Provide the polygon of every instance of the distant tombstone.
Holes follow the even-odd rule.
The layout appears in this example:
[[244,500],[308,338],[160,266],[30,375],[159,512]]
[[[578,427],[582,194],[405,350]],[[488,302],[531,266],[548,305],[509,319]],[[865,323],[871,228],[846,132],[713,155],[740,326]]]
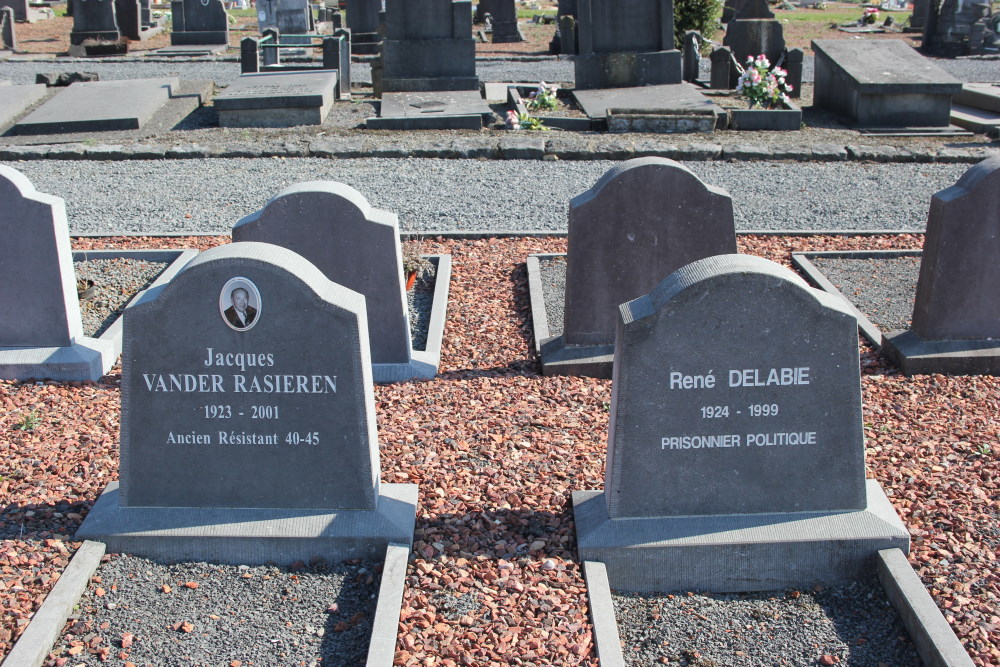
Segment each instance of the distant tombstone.
[[259,4],[258,9],[267,16],[264,20],[259,21],[260,31],[269,28],[277,29],[281,34],[307,34],[310,30],[310,10],[308,0],[267,0]]
[[352,53],[360,55],[368,55],[377,54],[382,37],[379,33],[380,24],[381,0],[347,0],[347,26],[351,32],[351,47]]
[[86,52],[83,42],[89,40],[93,40],[97,42],[115,42],[122,37],[117,24],[115,0],[69,0],[74,4],[73,17],[73,26],[70,36],[70,56],[85,56]]
[[479,0],[475,8],[474,21],[475,23],[480,24],[484,23],[487,15],[494,15],[494,10],[493,8],[495,0]]
[[363,296],[327,280],[317,268],[289,250],[266,244],[236,243],[210,249],[189,263],[167,286],[153,289],[124,312],[120,483],[110,484],[77,535],[106,542],[109,549],[154,557],[246,563],[283,562],[312,557],[371,557],[384,550],[387,541],[411,542],[416,498],[415,485],[380,484],[379,453]]
[[29,0],[0,0],[0,9],[9,8],[13,11],[15,21],[22,22],[28,22],[29,20],[31,9],[29,4]]
[[7,314],[0,318],[0,379],[50,378],[63,380],[98,379],[102,373],[102,354],[112,353],[98,341],[84,337],[64,202],[61,198],[38,192],[24,175],[10,167],[0,165],[0,232],[4,240],[0,254],[0,312]]
[[115,0],[116,20],[119,30],[123,36],[133,40],[140,40],[143,27],[142,22],[140,0]]
[[744,67],[748,56],[766,55],[772,65],[776,64],[786,49],[782,25],[775,17],[766,0],[747,0],[736,12],[734,17],[727,25],[723,44],[730,48],[737,61]]
[[637,591],[691,590],[728,591],[771,590],[794,586],[840,583],[870,575],[878,549],[908,548],[908,533],[876,481],[865,481],[864,443],[856,319],[838,299],[809,287],[790,270],[764,259],[740,254],[705,258],[677,270],[646,295],[621,305],[618,315],[605,490],[573,493],[580,559],[605,562],[613,589]]
[[968,170],[954,185],[935,194],[931,202],[910,331],[891,332],[884,339],[885,352],[908,373],[1000,374],[1000,222],[1000,157],[991,157]]
[[171,2],[172,20],[171,45],[228,44],[229,36],[228,15],[222,0],[174,0]]
[[523,42],[524,38],[519,29],[517,19],[517,6],[514,0],[494,0],[492,15],[492,26],[493,30],[492,43],[504,43]]
[[373,65],[373,84],[378,94],[390,92],[479,90],[479,80],[476,75],[475,42],[472,36],[472,13],[470,0],[386,0],[386,38],[382,45],[380,60]]
[[603,345],[613,343],[618,305],[648,292],[666,276],[687,263],[713,255],[736,252],[735,225],[731,198],[725,190],[705,184],[685,166],[666,158],[640,158],[626,161],[607,171],[592,188],[574,198],[569,204],[567,271],[564,338],[567,345]]
[[574,60],[576,85],[578,89],[616,88],[681,83],[681,52],[674,47],[674,13],[672,0],[577,0],[576,7],[578,56]]
[[16,40],[14,12],[12,8],[0,8],[0,50],[4,50],[17,51],[17,40]]
[[371,359],[376,381],[390,381],[418,376],[414,366],[404,285],[397,216],[390,212],[373,208],[359,192],[345,184],[329,181],[299,183],[284,189],[262,208],[237,222],[232,231],[233,240],[265,242],[288,248],[311,262],[329,279],[365,296],[370,330]]

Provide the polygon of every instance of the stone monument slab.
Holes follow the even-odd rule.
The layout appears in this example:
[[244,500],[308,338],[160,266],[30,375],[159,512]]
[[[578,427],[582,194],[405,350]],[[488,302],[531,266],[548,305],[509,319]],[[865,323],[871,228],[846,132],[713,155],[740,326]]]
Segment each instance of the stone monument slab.
[[607,359],[614,341],[619,305],[648,292],[667,276],[692,261],[719,254],[736,252],[735,225],[731,198],[725,190],[704,184],[693,172],[673,160],[652,157],[627,160],[607,171],[592,188],[571,200],[569,207],[567,268],[563,336],[542,346],[543,366],[545,374],[579,374],[609,377],[611,369]]
[[47,86],[40,84],[32,84],[28,85],[16,85],[4,86],[3,93],[0,97],[0,127],[5,126],[29,107],[44,97],[47,92]]
[[119,29],[117,21],[115,0],[70,0],[72,4],[73,27],[70,36],[70,55],[75,57],[86,56],[86,50],[83,45],[84,41],[92,40],[99,42],[114,42],[120,39],[122,35]]
[[901,40],[813,40],[812,45],[815,56],[815,105],[848,118],[855,125],[861,127],[948,127],[952,96],[961,92],[962,83]]
[[287,249],[260,243],[235,243],[208,250],[187,265],[168,285],[150,290],[124,312],[120,482],[107,489],[77,535],[106,542],[109,548],[160,558],[166,555],[214,559],[259,558],[287,546],[282,561],[304,551],[329,558],[371,556],[390,542],[411,543],[417,490],[414,485],[381,485],[364,296],[327,280],[315,266]]
[[16,36],[14,12],[10,7],[0,8],[0,51],[13,51],[17,50],[17,40]]
[[[725,111],[701,93],[699,88],[690,83],[683,83],[619,88],[591,89],[584,90],[574,89],[572,94],[577,103],[591,120],[607,122],[609,131],[629,131],[641,132],[657,131],[651,126],[658,119],[669,126],[661,131],[701,131],[710,132],[720,128],[720,119],[726,119]],[[638,127],[637,118],[647,120],[646,127]],[[632,121],[622,127],[617,126],[627,117]],[[692,126],[685,125],[685,121]]]
[[479,130],[493,118],[493,112],[488,104],[477,91],[430,91],[432,92],[383,93],[379,116],[366,119],[367,129],[415,130],[420,129],[468,129]]
[[418,377],[433,377],[437,368],[429,368],[413,359],[403,275],[397,216],[390,212],[373,208],[362,194],[345,184],[331,181],[317,181],[297,184],[282,190],[262,208],[237,222],[232,231],[233,240],[271,243],[296,252],[316,266],[329,280],[364,295],[370,331],[370,360],[376,381],[388,381]]
[[699,260],[674,271],[648,294],[621,305],[618,314],[605,488],[600,502],[596,492],[574,495],[580,559],[606,562],[613,586],[637,590],[665,590],[694,587],[731,591],[758,590],[808,584],[828,584],[863,575],[880,548],[908,548],[908,534],[876,483],[866,482],[856,319],[841,301],[809,286],[791,271],[775,263],[753,256],[721,255]]
[[104,371],[104,359],[110,355],[113,364],[112,346],[84,336],[71,253],[65,205],[61,198],[37,192],[25,175],[9,167],[0,165],[0,229],[5,240],[0,255],[0,308],[3,312],[17,315],[0,318],[0,377],[7,379],[26,379],[30,377],[49,377],[62,380],[98,379]]
[[317,70],[313,71],[264,72],[243,74],[222,93],[215,98],[213,104],[218,109],[220,125],[224,127],[285,127],[322,124],[336,99],[339,77],[337,70]]
[[173,0],[171,4],[172,16],[172,30],[170,38],[172,46],[193,45],[228,45],[229,36],[228,15],[222,0]]
[[15,124],[14,133],[23,135],[110,131],[140,129],[172,96],[180,84],[177,76],[152,79],[116,80],[73,83]]
[[910,331],[889,332],[883,339],[883,350],[907,373],[1000,374],[1000,265],[1000,157],[991,157],[968,170],[956,184],[932,196]]

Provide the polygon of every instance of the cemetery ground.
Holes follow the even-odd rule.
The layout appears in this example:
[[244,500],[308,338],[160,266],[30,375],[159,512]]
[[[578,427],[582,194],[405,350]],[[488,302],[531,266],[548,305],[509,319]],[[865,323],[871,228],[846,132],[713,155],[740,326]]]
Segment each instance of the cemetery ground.
[[[419,241],[421,253],[452,253],[454,269],[440,374],[434,379],[375,387],[383,483],[408,482],[420,485],[417,521],[399,625],[395,663],[401,665],[597,664],[581,565],[575,558],[571,491],[603,486],[611,381],[571,377],[542,377],[532,342],[525,259],[532,252],[566,252],[565,237],[508,237],[471,240],[428,238]],[[995,377],[902,376],[862,341],[860,345],[868,476],[882,485],[911,534],[911,564],[977,665],[1000,665],[1000,599],[997,447],[1000,440],[1000,380]],[[0,464],[0,654],[6,654],[79,545],[71,537],[105,485],[118,475],[119,369],[95,382],[0,382],[0,446],[6,454]],[[739,251],[789,264],[793,250],[920,249],[921,234],[864,236],[739,236]],[[48,664],[69,664],[125,664],[144,636],[106,635],[99,626],[65,635]],[[228,237],[75,237],[74,249],[170,247],[208,248],[228,241]],[[661,662],[710,665],[699,656],[705,643],[694,637],[686,646],[658,646]],[[852,664],[848,646],[818,647],[808,664]],[[175,636],[197,636],[205,630],[206,619],[177,617]],[[762,645],[758,664],[781,664]],[[148,597],[170,595],[151,583]],[[91,586],[112,590],[115,581],[104,580]]]

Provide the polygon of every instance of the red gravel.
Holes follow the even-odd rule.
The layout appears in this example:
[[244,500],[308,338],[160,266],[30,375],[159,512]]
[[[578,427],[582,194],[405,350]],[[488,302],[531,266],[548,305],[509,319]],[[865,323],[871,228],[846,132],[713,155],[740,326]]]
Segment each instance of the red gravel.
[[[541,378],[531,339],[524,258],[532,252],[564,252],[565,238],[518,238],[469,241],[424,240],[422,252],[451,252],[454,268],[440,375],[436,379],[376,387],[383,480],[421,485],[414,550],[409,567],[395,660],[400,665],[597,664],[581,570],[575,559],[570,491],[602,487],[610,381],[579,378]],[[912,563],[977,665],[1000,665],[998,482],[1000,383],[996,377],[901,376],[884,364],[866,344],[861,344],[869,475],[880,481],[913,535]],[[0,615],[0,655],[6,654],[78,545],[67,540],[105,484],[117,476],[119,396],[117,370],[98,383],[0,383],[0,504]],[[740,237],[740,250],[788,263],[792,250],[920,248],[921,235],[885,237]],[[173,239],[75,239],[74,247],[209,247],[227,238]],[[39,423],[30,432],[17,429],[33,412]]]

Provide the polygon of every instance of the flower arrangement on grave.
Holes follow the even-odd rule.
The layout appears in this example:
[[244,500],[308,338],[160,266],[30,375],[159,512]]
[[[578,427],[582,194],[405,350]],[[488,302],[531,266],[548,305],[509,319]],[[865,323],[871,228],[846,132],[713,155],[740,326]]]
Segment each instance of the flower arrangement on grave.
[[505,121],[506,128],[510,130],[529,130],[546,131],[550,129],[544,126],[543,122],[540,118],[534,117],[529,114],[519,114],[514,110],[510,110],[506,112]]
[[859,22],[860,25],[870,25],[875,23],[879,17],[879,9],[876,7],[866,7],[863,11],[862,17]]
[[505,123],[506,129],[511,130],[520,130],[521,126],[519,121],[519,117],[518,113],[514,110],[507,110],[505,118]]
[[529,98],[526,103],[527,108],[534,111],[541,110],[555,110],[558,106],[557,94],[558,86],[541,81],[536,89],[530,93]]
[[792,91],[792,86],[786,82],[787,71],[776,66],[772,70],[768,59],[763,53],[756,57],[748,56],[745,69],[738,81],[736,89],[737,93],[748,100],[750,109],[759,106],[765,109],[779,109],[789,102],[787,94]]

